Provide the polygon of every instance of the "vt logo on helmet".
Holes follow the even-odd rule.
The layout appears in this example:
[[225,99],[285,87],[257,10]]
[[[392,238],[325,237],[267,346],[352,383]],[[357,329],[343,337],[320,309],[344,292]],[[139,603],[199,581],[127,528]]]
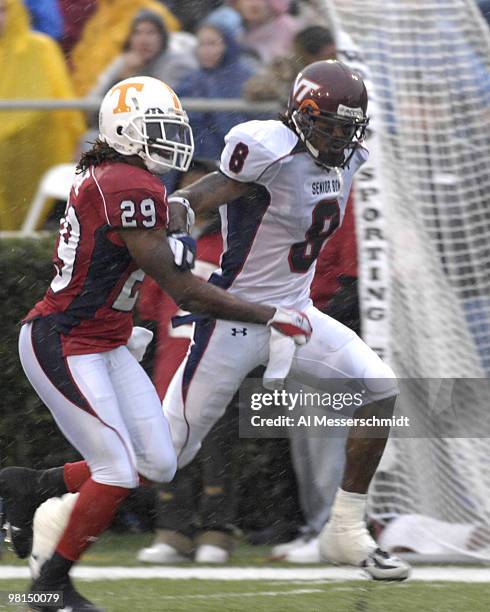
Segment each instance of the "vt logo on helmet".
[[290,126],[304,143],[309,153],[321,164],[327,167],[345,167],[362,139],[369,120],[366,115],[368,99],[366,88],[360,76],[340,61],[332,60],[313,62],[299,73],[292,87],[288,103],[287,118]]
[[122,155],[137,155],[142,158],[147,169],[156,174],[161,174],[172,169],[187,171],[190,165],[194,149],[193,137],[187,114],[183,109],[179,99],[173,90],[163,82],[151,77],[133,77],[120,82],[111,88],[102,101],[99,113],[99,125],[100,139]]

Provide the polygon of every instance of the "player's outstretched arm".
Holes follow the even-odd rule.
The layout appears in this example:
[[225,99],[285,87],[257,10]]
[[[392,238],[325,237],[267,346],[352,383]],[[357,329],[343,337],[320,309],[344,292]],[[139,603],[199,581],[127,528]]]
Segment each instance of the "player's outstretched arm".
[[179,200],[183,199],[187,201],[195,212],[198,213],[219,208],[223,204],[228,203],[251,192],[253,188],[253,184],[236,181],[224,175],[223,173],[216,171],[202,178],[183,189],[175,191],[169,198],[170,221],[169,228],[172,231],[183,230],[186,226],[186,208],[180,204]]
[[173,255],[169,246],[164,230],[120,230],[119,234],[126,244],[133,258],[139,267],[156,280],[163,289],[172,297],[179,307],[191,312],[199,314],[205,314],[215,318],[265,324],[273,319],[276,311],[273,307],[254,304],[241,300],[222,290],[210,284],[203,281],[189,272],[182,272],[175,266]]

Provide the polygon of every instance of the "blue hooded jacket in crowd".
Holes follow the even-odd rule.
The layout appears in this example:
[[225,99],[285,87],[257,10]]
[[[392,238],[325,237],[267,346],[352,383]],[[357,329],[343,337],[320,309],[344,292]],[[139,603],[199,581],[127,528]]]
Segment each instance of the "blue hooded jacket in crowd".
[[[253,73],[241,57],[242,53],[237,41],[230,32],[214,23],[205,23],[221,33],[226,47],[221,63],[213,69],[199,68],[191,73],[177,86],[176,91],[181,98],[241,98],[243,85]],[[224,145],[224,136],[233,126],[253,118],[249,115],[237,112],[188,112],[195,140],[195,157],[214,159],[219,159]]]
[[39,31],[48,35],[57,40],[60,40],[63,34],[63,18],[61,10],[56,0],[23,0],[30,14],[32,27],[35,31]]

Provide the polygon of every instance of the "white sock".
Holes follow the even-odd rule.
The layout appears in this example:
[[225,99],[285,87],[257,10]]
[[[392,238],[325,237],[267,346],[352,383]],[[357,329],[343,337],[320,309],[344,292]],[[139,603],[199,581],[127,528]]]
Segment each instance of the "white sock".
[[54,497],[49,499],[39,506],[34,515],[33,524],[33,543],[31,555],[29,562],[32,578],[36,579],[39,575],[43,563],[51,557],[65,529],[76,501],[79,497],[79,493],[68,493],[60,497]]
[[367,501],[367,494],[356,493],[345,491],[339,488],[332,507],[331,520],[332,520],[344,523],[358,523],[364,521]]

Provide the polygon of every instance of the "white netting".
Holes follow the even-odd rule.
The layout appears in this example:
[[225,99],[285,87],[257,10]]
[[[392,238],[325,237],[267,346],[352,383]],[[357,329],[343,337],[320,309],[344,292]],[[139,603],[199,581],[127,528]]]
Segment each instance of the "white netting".
[[[389,285],[389,361],[400,378],[482,378],[490,374],[490,31],[473,0],[325,0],[324,6],[328,20],[338,32],[347,33],[365,63],[376,102],[376,130],[379,141],[377,166],[382,191]],[[445,548],[490,558],[486,527],[490,522],[490,440],[483,438],[429,438],[409,440],[393,439],[371,490],[371,513],[381,520],[398,515],[419,514],[457,524],[474,526],[465,542],[452,545],[448,538]],[[460,395],[453,408],[461,411],[488,436],[490,406],[470,392]],[[437,428],[437,420],[428,421],[428,434]]]

